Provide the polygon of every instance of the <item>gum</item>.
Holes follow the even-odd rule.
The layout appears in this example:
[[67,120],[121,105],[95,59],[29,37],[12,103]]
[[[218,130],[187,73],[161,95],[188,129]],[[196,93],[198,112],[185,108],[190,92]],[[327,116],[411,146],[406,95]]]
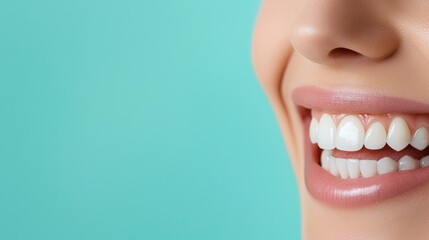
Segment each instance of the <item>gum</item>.
[[336,126],[339,126],[341,120],[346,116],[350,115],[354,115],[358,117],[361,121],[365,131],[375,122],[380,122],[384,126],[387,131],[391,122],[395,117],[399,117],[403,118],[406,122],[411,132],[414,133],[417,129],[421,127],[425,127],[429,129],[429,114],[403,114],[399,113],[377,114],[363,114],[349,113],[351,114],[343,113],[330,113],[312,109],[310,115],[318,121],[320,121],[321,116],[325,113],[331,116]]

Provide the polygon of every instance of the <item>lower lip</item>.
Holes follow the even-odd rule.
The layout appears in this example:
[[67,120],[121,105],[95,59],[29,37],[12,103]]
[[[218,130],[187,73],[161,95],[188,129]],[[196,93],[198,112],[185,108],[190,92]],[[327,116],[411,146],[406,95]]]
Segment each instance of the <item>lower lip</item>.
[[390,173],[367,178],[349,179],[341,179],[330,174],[319,165],[320,152],[318,147],[310,142],[308,131],[311,118],[307,116],[304,120],[305,158],[305,183],[308,190],[312,196],[320,201],[333,206],[348,208],[364,206],[384,201],[401,195],[429,182],[429,167],[414,170]]

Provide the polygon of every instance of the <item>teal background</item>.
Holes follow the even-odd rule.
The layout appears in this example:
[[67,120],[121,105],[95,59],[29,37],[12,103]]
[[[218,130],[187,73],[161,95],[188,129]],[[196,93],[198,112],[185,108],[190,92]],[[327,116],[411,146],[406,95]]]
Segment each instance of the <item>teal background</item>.
[[293,175],[273,113],[257,82],[251,66],[250,47],[252,28],[259,4],[256,0],[119,1],[57,0],[26,1],[15,0],[0,2],[0,239],[154,239],[300,239],[299,203]]

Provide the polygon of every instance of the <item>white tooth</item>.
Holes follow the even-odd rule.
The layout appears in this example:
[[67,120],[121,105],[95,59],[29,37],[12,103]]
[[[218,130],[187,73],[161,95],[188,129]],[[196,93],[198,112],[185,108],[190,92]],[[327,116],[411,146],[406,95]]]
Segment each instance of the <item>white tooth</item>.
[[320,120],[318,128],[318,139],[317,137],[318,146],[323,149],[331,150],[335,148],[335,144],[336,126],[333,120],[330,115],[326,114],[323,114]]
[[408,170],[418,169],[420,166],[420,161],[417,160],[407,155],[405,155],[400,159],[398,163],[399,165],[399,171]]
[[365,148],[373,150],[382,149],[386,144],[387,133],[383,125],[379,122],[375,122],[367,129],[364,142]]
[[336,136],[336,148],[341,150],[348,151],[356,151],[360,150],[363,146],[364,140],[364,136],[365,132],[362,124],[360,120],[357,116],[352,115],[348,115],[342,119],[339,125]]
[[365,178],[375,176],[377,173],[377,161],[373,160],[360,160],[359,162],[361,175]]
[[336,165],[336,158],[332,156],[330,156],[329,158],[328,156],[329,162],[329,171],[332,175],[337,176],[339,175],[338,169]]
[[311,143],[315,144],[316,142],[317,144],[318,126],[318,121],[314,118],[312,118],[310,125],[310,129],[309,131],[310,135],[310,139]]
[[429,144],[429,133],[427,129],[423,127],[419,128],[415,131],[413,138],[411,142],[411,145],[415,148],[419,150],[422,150],[426,148]]
[[411,138],[411,134],[407,124],[404,119],[400,117],[395,117],[392,121],[389,127],[387,138],[387,144],[393,149],[397,151],[400,151],[404,149],[409,143],[410,145]]
[[329,157],[333,156],[332,155],[332,151],[330,150],[323,150],[321,154],[321,164],[322,168],[328,171],[329,171]]
[[360,176],[360,172],[359,161],[358,159],[347,159],[347,167],[350,178],[354,179],[359,177]]
[[378,174],[383,174],[387,173],[394,172],[398,171],[398,163],[394,160],[389,157],[385,157],[377,161],[377,170]]
[[336,158],[336,164],[339,174],[342,179],[348,179],[349,177],[347,166],[347,160],[342,158]]
[[423,157],[420,161],[420,166],[421,168],[429,166],[429,156],[427,156]]

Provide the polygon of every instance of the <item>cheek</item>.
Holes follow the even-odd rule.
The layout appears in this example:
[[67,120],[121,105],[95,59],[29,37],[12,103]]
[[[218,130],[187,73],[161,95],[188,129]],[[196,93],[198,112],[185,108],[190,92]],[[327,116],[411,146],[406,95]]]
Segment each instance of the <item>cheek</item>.
[[[288,149],[289,153],[295,173],[301,172],[301,163],[295,160],[301,159],[298,155],[299,143],[302,143],[291,130],[291,125],[294,121],[293,113],[287,111],[293,108],[286,108],[284,103],[288,101],[282,97],[281,92],[283,77],[288,64],[289,59],[292,52],[292,48],[289,37],[289,33],[298,10],[301,6],[303,1],[290,1],[269,0],[263,2],[256,22],[253,36],[252,51],[253,64],[258,78],[268,97],[275,113]],[[302,178],[298,174],[298,181]]]
[[254,30],[252,48],[252,55],[254,67],[257,75],[264,89],[270,92],[275,92],[277,91],[292,48],[289,38],[289,32],[298,9],[299,9],[302,1],[290,1],[268,0],[262,3]]
[[425,17],[421,19],[421,22],[416,21],[412,22],[406,22],[401,26],[401,30],[403,34],[404,41],[410,44],[416,50],[414,54],[413,58],[421,58],[423,64],[424,61],[424,70],[427,70],[429,63],[429,17]]

